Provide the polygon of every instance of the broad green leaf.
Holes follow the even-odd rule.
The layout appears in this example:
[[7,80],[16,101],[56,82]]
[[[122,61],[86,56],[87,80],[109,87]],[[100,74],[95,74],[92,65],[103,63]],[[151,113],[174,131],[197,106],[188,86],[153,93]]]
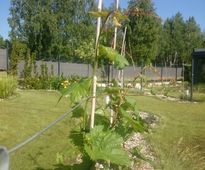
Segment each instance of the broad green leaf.
[[128,154],[124,151],[122,147],[123,139],[117,133],[109,131],[104,130],[103,126],[97,126],[93,129],[92,129],[90,133],[86,135],[85,140],[85,150],[92,160],[96,161],[99,160],[103,160],[119,165],[130,166],[131,162],[129,159]]
[[101,108],[97,109],[96,109],[95,113],[100,115],[104,115],[104,110]]
[[140,132],[145,131],[146,129],[146,128],[143,123],[139,118],[139,120],[135,120],[131,117],[133,116],[131,115],[125,111],[121,106],[119,109],[119,111],[122,117],[126,119],[135,131]]
[[109,87],[108,89],[108,86],[104,91],[108,94],[112,95],[111,94],[115,95],[119,94],[119,92],[121,88],[119,87]]
[[82,117],[87,114],[85,109],[82,107],[80,106],[75,109],[74,110],[72,113],[73,113],[72,116],[73,117],[79,118]]
[[129,65],[129,64],[126,58],[118,53],[117,51],[109,47],[101,46],[100,46],[99,50],[100,56],[108,59],[112,62],[114,62],[114,64],[116,67],[116,68],[120,70],[124,68],[124,67]]
[[132,110],[134,112],[138,111],[137,110],[136,106],[137,106],[135,98],[130,96],[125,96],[125,103],[123,105],[124,108],[127,108],[124,110]]
[[86,79],[81,79],[80,82],[76,82],[72,84],[72,85],[65,89],[64,89],[61,91],[62,95],[60,99],[59,100],[62,98],[62,96],[69,95],[70,95],[70,99],[72,103],[75,103],[80,101],[84,98],[89,96],[89,95],[92,79],[90,78]]

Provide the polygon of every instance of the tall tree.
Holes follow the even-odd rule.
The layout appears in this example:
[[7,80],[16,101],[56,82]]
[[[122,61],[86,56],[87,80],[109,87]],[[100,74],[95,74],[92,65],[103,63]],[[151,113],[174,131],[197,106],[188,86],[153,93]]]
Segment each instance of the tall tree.
[[5,48],[6,47],[6,43],[2,36],[0,34],[0,49],[1,47]]
[[191,60],[191,55],[193,48],[201,48],[202,46],[202,42],[203,40],[201,31],[194,18],[195,17],[191,17],[186,21],[184,21],[184,20],[181,13],[177,13],[176,15],[171,18],[166,19],[163,25],[163,29],[161,33],[161,37],[160,44],[161,48],[160,49],[160,58],[162,59],[171,65],[176,64],[178,64],[184,62],[190,62]]
[[185,39],[185,23],[181,14],[182,13],[177,13],[176,15],[171,18],[167,18],[164,23],[163,25],[163,29],[161,33],[162,41],[160,41],[161,50],[160,51],[160,55],[162,60],[171,65],[175,64],[181,61],[182,61],[182,59],[185,55],[185,43],[184,45]]
[[185,46],[184,42],[185,38],[185,23],[183,19],[182,14],[178,12],[172,19],[171,26],[171,38],[172,45],[171,43],[172,49],[172,55],[171,53],[173,60],[173,64],[176,64],[182,60],[186,54],[185,53]]
[[197,24],[194,18],[195,17],[191,17],[186,21],[185,36],[185,56],[183,56],[183,61],[187,62],[191,62],[191,54],[194,48],[202,48],[203,46],[203,38],[200,28]]
[[185,24],[182,15],[179,13],[176,14],[176,15],[171,18],[167,18],[164,23],[163,25],[163,29],[161,33],[160,50],[161,48],[160,53],[161,59],[168,64],[172,65],[175,64],[176,64],[176,62],[180,60],[181,62],[181,57],[184,51],[184,42]]
[[202,45],[204,49],[205,47],[205,32],[202,33],[203,44]]
[[94,0],[49,0],[45,1],[35,0],[11,0],[10,17],[9,22],[11,29],[10,35],[11,39],[17,38],[22,42],[26,43],[32,53],[35,52],[38,59],[55,59],[59,54],[63,57],[68,59],[68,55],[69,56],[75,55],[75,50],[80,42],[86,39],[91,39],[92,35],[92,21],[89,16],[88,12],[94,5]]
[[160,27],[160,21],[155,11],[154,6],[151,0],[130,0],[128,4],[129,16],[129,21],[130,19],[128,30],[128,36],[130,44],[130,48],[132,52],[133,57],[136,62],[141,64],[144,63],[150,63],[152,59],[156,57],[158,50],[159,33]]
[[172,54],[171,56],[173,50],[172,49],[172,44],[171,31],[172,23],[171,19],[167,19],[164,23],[165,24],[162,24],[160,33],[159,36],[160,34],[160,39],[159,44],[160,42],[159,49],[157,59],[158,60],[156,60],[158,64],[162,64],[166,63],[170,61],[170,58],[172,58]]

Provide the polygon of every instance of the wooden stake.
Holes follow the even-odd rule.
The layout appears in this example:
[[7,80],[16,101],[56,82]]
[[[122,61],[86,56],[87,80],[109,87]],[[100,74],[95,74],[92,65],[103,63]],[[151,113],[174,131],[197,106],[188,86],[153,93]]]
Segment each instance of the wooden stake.
[[[116,48],[117,36],[117,32],[118,28],[116,26],[114,29],[114,38],[113,47],[114,51]],[[109,111],[111,112],[110,115],[110,125],[114,124],[113,123],[113,119],[114,113],[112,109]],[[116,9],[114,10],[118,11],[119,5],[119,0],[115,0],[116,5]]]
[[[127,31],[127,27],[125,27],[124,34],[123,35],[123,39],[121,51],[121,55],[124,56],[125,56],[125,47],[126,45],[125,40]],[[124,86],[124,70],[123,69],[119,71],[119,75],[121,76],[119,76],[121,84],[121,88],[125,87]]]
[[[93,84],[92,101],[91,115],[90,120],[90,127],[91,129],[94,128],[95,113],[96,105],[96,95],[97,79],[96,73],[97,71],[97,64],[98,66],[97,62],[98,48],[98,43],[100,32],[101,21],[101,17],[98,17],[97,22],[96,39],[95,47],[96,52],[95,56],[96,55],[93,68]],[[102,0],[99,0],[98,3],[98,12],[101,12],[102,10]]]

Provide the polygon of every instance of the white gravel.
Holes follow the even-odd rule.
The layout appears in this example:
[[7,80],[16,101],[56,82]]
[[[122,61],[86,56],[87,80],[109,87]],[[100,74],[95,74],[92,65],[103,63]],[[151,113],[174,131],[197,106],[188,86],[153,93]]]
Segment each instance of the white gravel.
[[[154,169],[150,162],[154,162],[155,160],[155,158],[150,145],[149,144],[146,140],[143,134],[144,133],[135,133],[126,141],[125,141],[123,145],[126,151],[127,151],[130,153],[130,157],[132,157],[133,161],[132,170],[154,170]],[[159,123],[159,118],[156,116],[152,114],[144,112],[140,112],[140,117],[147,122],[150,126],[152,128],[156,127],[157,123],[158,121]],[[140,154],[143,158],[144,159],[142,159],[131,154],[133,150],[134,150],[137,149]]]

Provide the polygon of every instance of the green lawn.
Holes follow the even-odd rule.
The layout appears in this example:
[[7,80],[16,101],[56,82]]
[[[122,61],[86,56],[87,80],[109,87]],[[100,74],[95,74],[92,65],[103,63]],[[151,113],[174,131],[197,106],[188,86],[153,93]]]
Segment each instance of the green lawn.
[[[20,91],[17,96],[11,98],[13,99],[5,100],[0,102],[0,144],[6,146],[9,150],[13,147],[18,143],[27,138],[46,126],[57,118],[64,113],[69,110],[68,104],[65,98],[56,106],[58,100],[60,95],[56,92],[36,91]],[[80,152],[74,146],[69,138],[70,131],[77,126],[77,122],[75,119],[68,117],[64,121],[60,122],[54,127],[49,130],[43,135],[38,138],[24,147],[15,152],[11,154],[11,170],[29,170],[34,169],[38,170],[47,169],[59,169],[57,163],[56,158],[57,152],[64,152],[69,155],[70,155],[67,161],[68,164],[74,162],[76,155]]]
[[[205,155],[205,103],[180,103],[161,100],[153,97],[137,96],[136,98],[139,109],[145,111],[157,114],[161,119],[159,126],[155,129],[153,133],[148,134],[147,137],[156,153],[156,155],[159,159],[155,163],[156,169],[197,169],[204,168],[199,159]],[[5,146],[9,149],[47,125],[65,112],[69,110],[68,103],[65,97],[56,107],[56,104],[60,95],[56,92],[40,91],[19,91],[17,95],[9,99],[0,102],[0,144]],[[67,169],[73,169],[68,166],[63,167],[56,164],[56,156],[58,152],[63,152],[68,155],[67,164],[72,164],[79,153],[79,149],[74,146],[69,136],[74,128],[78,126],[78,120],[74,118],[69,117],[46,132],[36,140],[23,147],[11,155],[11,170],[43,170],[54,169],[58,170]],[[87,164],[73,168],[81,170],[86,169]],[[76,138],[76,142],[80,142],[80,139]],[[193,148],[197,145],[201,145],[197,148]]]
[[[205,154],[205,103],[182,103],[167,101],[163,101],[159,99],[152,97],[138,96],[136,99],[139,106],[139,109],[145,111],[157,114],[161,119],[159,127],[154,130],[154,133],[148,135],[148,138],[152,144],[155,151],[157,155],[160,159],[160,161],[156,163],[156,167],[160,169],[191,169],[205,169],[204,160],[200,160]],[[158,165],[161,164],[161,166]]]

